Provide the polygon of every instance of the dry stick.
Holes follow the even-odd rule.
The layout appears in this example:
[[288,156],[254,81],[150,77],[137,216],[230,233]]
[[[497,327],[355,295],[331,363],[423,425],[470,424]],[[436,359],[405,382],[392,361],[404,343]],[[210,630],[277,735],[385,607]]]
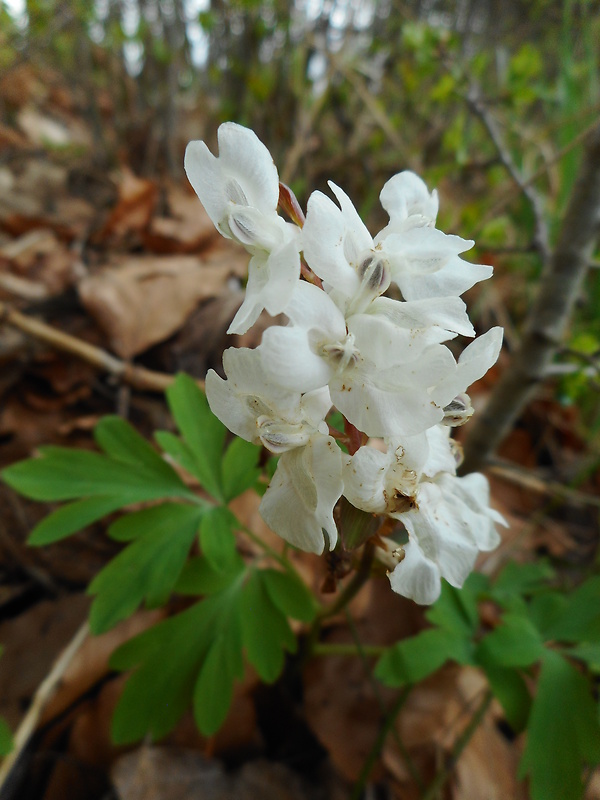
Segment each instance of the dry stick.
[[563,221],[554,251],[542,275],[536,300],[528,316],[521,344],[494,389],[486,407],[476,419],[466,439],[464,449],[465,457],[461,470],[463,474],[480,469],[508,432],[522,410],[545,377],[550,362],[561,342],[584,279],[598,235],[600,222],[600,124],[588,137],[583,158]]
[[145,368],[132,365],[97,347],[24,314],[4,303],[0,302],[0,322],[3,321],[32,337],[48,344],[55,348],[72,354],[100,369],[118,377],[133,387],[142,391],[163,392],[174,381],[174,376],[149,370]]
[[86,620],[79,628],[67,646],[56,661],[50,672],[37,689],[30,707],[22,721],[14,737],[14,749],[4,760],[0,768],[0,792],[9,779],[13,769],[35,730],[44,709],[54,694],[73,659],[89,635],[89,626]]

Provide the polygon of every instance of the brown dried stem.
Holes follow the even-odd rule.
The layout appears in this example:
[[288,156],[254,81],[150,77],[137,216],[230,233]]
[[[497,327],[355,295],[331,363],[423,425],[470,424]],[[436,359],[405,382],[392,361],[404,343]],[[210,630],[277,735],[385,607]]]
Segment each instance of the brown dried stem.
[[116,377],[133,387],[142,391],[163,392],[174,381],[174,376],[153,371],[127,363],[104,350],[80,339],[57,329],[39,320],[24,314],[8,305],[0,301],[0,320],[36,339],[44,342],[54,348],[71,354]]

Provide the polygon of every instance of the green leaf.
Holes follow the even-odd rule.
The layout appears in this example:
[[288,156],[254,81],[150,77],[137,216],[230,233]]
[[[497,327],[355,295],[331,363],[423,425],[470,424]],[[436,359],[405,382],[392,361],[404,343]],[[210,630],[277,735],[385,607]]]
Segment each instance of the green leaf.
[[111,667],[118,670],[138,668],[128,680],[115,711],[112,722],[112,738],[116,744],[129,744],[139,740],[150,734],[153,740],[161,739],[173,728],[190,703],[197,674],[209,645],[206,628],[212,619],[206,602],[201,602],[172,618],[164,621],[124,644],[113,653],[110,660]]
[[233,528],[237,520],[227,507],[219,506],[210,509],[203,515],[200,525],[200,540],[202,551],[211,566],[218,572],[225,572],[230,570],[237,554],[236,545],[236,539]]
[[600,671],[600,642],[592,642],[594,643],[581,644],[564,650],[563,654],[568,656],[585,662],[588,664],[589,668],[596,672]]
[[524,594],[530,594],[544,587],[554,576],[554,571],[547,562],[542,561],[533,563],[521,564],[510,560],[505,566],[494,583],[492,595],[495,599],[502,600],[505,595]]
[[314,597],[307,587],[293,574],[272,569],[262,570],[262,579],[273,604],[286,616],[305,622],[312,622],[318,610],[318,605]]
[[377,664],[375,674],[380,681],[389,686],[399,686],[420,681],[439,669],[446,661],[451,660],[464,664],[471,662],[470,643],[466,637],[458,635],[456,631],[438,628],[425,630],[413,637],[401,641],[386,651]]
[[297,644],[295,637],[286,618],[273,603],[264,583],[264,577],[261,570],[254,570],[243,588],[241,610],[242,638],[249,660],[256,669],[259,675],[265,682],[270,683],[278,678],[284,666],[284,650],[295,652]]
[[427,611],[426,616],[429,622],[449,631],[455,631],[459,634],[472,634],[478,626],[479,622],[477,599],[476,595],[470,588],[471,575],[461,591],[451,586],[446,581],[442,581],[441,595],[434,605]]
[[193,700],[197,724],[203,733],[210,736],[219,727],[229,705],[234,680],[243,675],[243,664],[239,612],[243,572],[225,590],[201,601],[185,611],[160,623],[121,646],[110,658],[110,667],[120,670],[137,669],[128,680],[114,715],[112,732],[115,743],[126,744],[141,739],[148,733],[156,740],[169,732]]
[[220,632],[212,641],[209,653],[201,668],[193,693],[194,717],[201,732],[207,736],[213,735],[220,727],[225,719],[231,703],[234,681],[243,676],[244,666],[242,655],[242,645],[240,621],[240,594],[235,592],[229,595],[229,603],[224,605],[215,628]]
[[187,561],[174,588],[175,592],[186,595],[210,595],[223,591],[231,584],[244,568],[244,562],[240,555],[236,553],[236,559],[232,562],[230,570],[223,572],[214,569],[205,557],[195,557]]
[[5,720],[0,717],[0,756],[6,756],[12,751],[14,744],[11,730]]
[[93,603],[90,614],[90,627],[95,634],[106,631],[134,612],[145,597],[148,608],[164,604],[176,584],[195,536],[202,511],[198,506],[169,503],[134,513],[131,525],[137,533],[140,517],[146,523],[146,531],[114,558],[94,579],[88,588],[88,592],[97,595]]
[[99,421],[94,430],[94,437],[99,447],[109,456],[115,460],[134,466],[147,466],[158,474],[162,474],[167,481],[172,478],[173,470],[154,449],[149,442],[138,433],[129,423],[117,416],[106,416]]
[[502,623],[482,640],[475,653],[475,658],[483,663],[500,667],[527,667],[541,659],[545,651],[544,645],[539,632],[530,620],[523,616],[509,613],[504,615]]
[[225,426],[212,414],[205,396],[196,383],[189,375],[179,374],[166,393],[169,406],[181,435],[192,453],[196,469],[194,473],[209,492],[218,499],[222,499],[221,470],[222,453],[226,432]]
[[597,719],[595,703],[587,680],[569,662],[553,651],[546,651],[529,720],[526,747],[520,766],[521,774],[530,773],[530,791],[532,800],[577,800],[583,796],[582,770],[585,764],[595,765],[600,762],[600,727]]
[[515,669],[504,668],[489,664],[483,667],[493,693],[502,706],[507,720],[515,733],[520,733],[526,726],[531,706],[531,696],[524,679]]
[[226,451],[222,463],[222,481],[224,498],[228,502],[244,492],[256,483],[260,475],[260,471],[257,467],[259,457],[261,452],[261,448],[238,437],[232,441]]
[[94,496],[119,496],[123,498],[123,505],[165,497],[194,497],[171,468],[167,474],[162,468],[159,473],[150,465],[139,465],[133,470],[130,465],[90,451],[56,447],[40,448],[40,457],[19,462],[3,471],[3,478],[10,486],[29,498],[40,501],[59,501]]
[[84,528],[123,506],[123,498],[119,496],[99,496],[76,501],[61,507],[47,516],[36,525],[30,535],[28,543],[33,546],[46,545],[60,540]]
[[563,609],[548,626],[545,633],[548,638],[558,641],[570,642],[591,641],[600,639],[600,575],[588,579],[582,584],[568,597]]

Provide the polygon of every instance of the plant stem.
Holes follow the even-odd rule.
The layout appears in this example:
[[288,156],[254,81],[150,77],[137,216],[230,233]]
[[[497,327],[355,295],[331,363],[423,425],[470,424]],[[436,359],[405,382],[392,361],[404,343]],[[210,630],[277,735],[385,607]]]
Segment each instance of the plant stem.
[[462,753],[481,722],[494,696],[489,688],[484,694],[482,699],[477,709],[473,715],[469,723],[455,744],[452,752],[446,760],[444,766],[435,776],[432,782],[421,796],[421,800],[435,800],[455,767]]
[[373,542],[367,541],[364,546],[362,556],[357,570],[352,578],[340,593],[334,602],[322,609],[315,619],[306,638],[304,646],[304,656],[306,660],[312,655],[317,644],[322,624],[324,620],[335,615],[344,609],[360,590],[369,578],[371,573],[371,566],[374,558],[375,546]]
[[376,761],[380,754],[388,734],[394,723],[397,716],[405,702],[412,688],[412,685],[407,685],[400,692],[394,703],[384,719],[372,748],[364,763],[357,781],[353,788],[351,796],[351,800],[359,800]]

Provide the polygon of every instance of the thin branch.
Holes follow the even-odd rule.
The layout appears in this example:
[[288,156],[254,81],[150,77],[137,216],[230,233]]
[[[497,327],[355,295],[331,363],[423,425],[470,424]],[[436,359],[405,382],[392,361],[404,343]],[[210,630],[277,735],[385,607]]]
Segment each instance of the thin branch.
[[454,769],[462,753],[472,737],[484,717],[493,698],[492,692],[488,689],[484,694],[480,704],[464,731],[457,741],[451,753],[444,766],[437,774],[434,779],[425,792],[421,795],[421,800],[435,800]]
[[405,703],[412,688],[412,685],[406,685],[399,693],[395,701],[383,720],[374,743],[363,765],[358,779],[353,788],[351,796],[351,800],[359,800],[367,783],[369,777],[385,743],[386,738],[392,727],[401,709]]
[[79,628],[67,646],[60,655],[48,675],[37,689],[31,704],[14,737],[14,748],[9,755],[5,758],[0,767],[0,793],[10,779],[10,775],[36,728],[42,713],[59,686],[67,669],[89,635],[89,626],[86,620]]
[[24,314],[0,301],[0,322],[4,322],[34,338],[44,342],[54,348],[71,354],[89,363],[99,369],[117,377],[133,387],[142,391],[163,392],[174,381],[174,376],[149,370],[123,361],[104,350]]
[[548,260],[550,255],[550,243],[548,227],[546,222],[542,199],[529,180],[522,175],[504,141],[496,121],[482,99],[479,90],[475,87],[471,87],[467,96],[468,105],[480,120],[488,132],[495,146],[501,161],[519,189],[527,199],[531,207],[535,221],[534,245],[540,254],[545,264]]
[[546,376],[549,365],[561,343],[588,268],[600,227],[600,126],[598,124],[588,139],[581,165],[560,230],[556,247],[541,277],[537,297],[529,313],[521,343],[494,389],[486,407],[475,420],[465,442],[465,458],[460,472],[464,474],[481,468],[508,432],[520,413]]

